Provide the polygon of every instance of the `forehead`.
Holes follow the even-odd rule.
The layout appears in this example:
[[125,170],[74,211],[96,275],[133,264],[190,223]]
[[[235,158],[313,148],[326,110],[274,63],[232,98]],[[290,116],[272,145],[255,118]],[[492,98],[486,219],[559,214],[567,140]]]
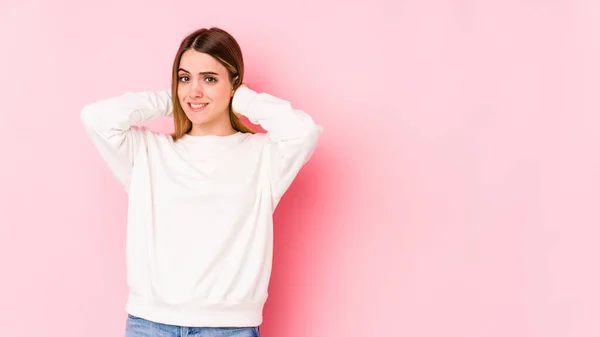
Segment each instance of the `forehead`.
[[192,73],[196,73],[208,71],[212,71],[216,72],[220,74],[226,74],[227,71],[226,68],[213,57],[205,53],[198,52],[194,50],[188,50],[183,53],[180,62],[179,68],[182,68]]

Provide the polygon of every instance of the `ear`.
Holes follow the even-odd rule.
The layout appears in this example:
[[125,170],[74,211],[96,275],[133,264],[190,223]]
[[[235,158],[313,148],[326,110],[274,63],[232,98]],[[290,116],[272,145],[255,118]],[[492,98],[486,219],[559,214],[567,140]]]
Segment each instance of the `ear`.
[[235,74],[231,79],[232,86],[233,88],[231,93],[231,97],[232,99],[234,95],[237,88],[241,85],[240,80],[240,75],[239,73],[235,73]]

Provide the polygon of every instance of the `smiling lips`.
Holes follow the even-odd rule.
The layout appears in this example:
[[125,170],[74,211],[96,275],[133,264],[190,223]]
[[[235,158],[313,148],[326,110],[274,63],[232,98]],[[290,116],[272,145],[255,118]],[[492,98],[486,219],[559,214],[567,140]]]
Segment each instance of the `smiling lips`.
[[199,104],[193,103],[188,103],[188,105],[194,113],[195,112],[199,112],[205,109],[205,107],[210,103],[197,103]]

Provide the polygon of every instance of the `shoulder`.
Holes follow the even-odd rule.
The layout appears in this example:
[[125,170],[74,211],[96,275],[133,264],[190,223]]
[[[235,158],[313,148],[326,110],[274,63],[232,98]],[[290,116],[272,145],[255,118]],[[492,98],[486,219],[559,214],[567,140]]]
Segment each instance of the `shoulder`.
[[245,136],[247,141],[256,142],[264,142],[268,140],[268,135],[265,133],[245,133],[244,136]]
[[244,144],[253,148],[257,149],[261,149],[263,150],[269,147],[271,140],[267,133],[245,133],[243,137],[244,137],[242,144]]

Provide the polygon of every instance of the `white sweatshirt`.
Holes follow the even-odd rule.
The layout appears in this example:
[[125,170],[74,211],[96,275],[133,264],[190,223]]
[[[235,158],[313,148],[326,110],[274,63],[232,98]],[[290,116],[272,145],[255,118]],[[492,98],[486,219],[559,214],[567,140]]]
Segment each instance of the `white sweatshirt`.
[[294,109],[287,101],[243,87],[236,91],[232,104],[236,111],[268,132],[253,134],[238,133],[228,136],[186,136],[174,142],[170,135],[154,132],[136,123],[172,114],[170,91],[146,92],[131,92],[89,104],[82,109],[81,116],[84,127],[100,155],[128,193],[128,205],[126,261],[129,292],[126,309],[129,314],[160,323],[185,326],[257,326],[261,324],[263,307],[268,295],[267,290],[271,272],[273,231],[272,215],[280,199],[314,151],[322,130],[306,113]]

